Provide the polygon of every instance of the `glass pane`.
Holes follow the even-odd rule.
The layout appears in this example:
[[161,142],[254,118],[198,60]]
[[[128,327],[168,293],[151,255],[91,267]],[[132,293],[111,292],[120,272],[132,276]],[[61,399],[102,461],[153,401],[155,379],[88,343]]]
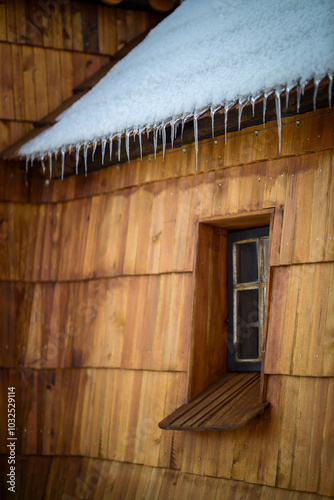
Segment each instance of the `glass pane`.
[[268,251],[269,239],[267,238],[262,240],[263,248],[263,258],[262,277],[262,282],[266,282],[267,280],[267,271],[268,255]]
[[258,309],[258,289],[253,289],[249,290],[243,290],[237,291],[237,308],[236,312],[237,316],[236,318],[237,326],[237,357],[239,360],[254,359],[258,359],[259,345],[259,332]]
[[258,259],[257,255],[258,243],[257,241],[251,241],[253,242],[241,243],[236,244],[236,273],[237,283],[243,283],[258,282]]

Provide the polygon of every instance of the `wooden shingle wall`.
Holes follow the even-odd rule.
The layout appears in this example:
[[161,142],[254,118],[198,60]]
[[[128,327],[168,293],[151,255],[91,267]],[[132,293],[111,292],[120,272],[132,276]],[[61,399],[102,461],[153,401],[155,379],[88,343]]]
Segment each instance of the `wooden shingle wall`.
[[[99,481],[90,477],[94,459],[110,470],[114,498],[165,498],[173,487],[177,498],[215,498],[317,498],[334,495],[333,410],[334,385],[333,264],[334,251],[333,168],[334,115],[330,109],[284,120],[281,157],[277,157],[277,130],[271,124],[231,134],[227,142],[207,140],[200,144],[197,171],[193,146],[168,152],[164,162],[161,156],[92,172],[87,176],[72,177],[46,185],[36,178],[31,188],[29,204],[22,186],[12,190],[12,201],[1,191],[0,216],[1,221],[0,282],[2,306],[1,327],[1,376],[5,384],[20,386],[18,419],[19,453],[38,457],[22,458],[22,488],[35,480],[25,471],[39,464],[46,499],[58,487],[61,494],[76,495],[76,478],[83,482]],[[195,256],[198,220],[261,209],[276,208],[270,259],[271,285],[265,372],[268,376],[267,400],[272,404],[266,415],[235,431],[201,433],[161,431],[157,422],[187,400]],[[101,478],[101,489],[91,487],[96,498],[109,497],[112,486]],[[0,453],[7,453],[2,439]],[[140,491],[134,497],[132,487]]]
[[157,24],[161,17],[157,14],[138,11],[127,10],[89,3],[66,0],[0,0],[0,152],[33,128],[33,123],[39,120],[56,108],[73,94],[73,89],[100,69],[119,50],[139,35]]

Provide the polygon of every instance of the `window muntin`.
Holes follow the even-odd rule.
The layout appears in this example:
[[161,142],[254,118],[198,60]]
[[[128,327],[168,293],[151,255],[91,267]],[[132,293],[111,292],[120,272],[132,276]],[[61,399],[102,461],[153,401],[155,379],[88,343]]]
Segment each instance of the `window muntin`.
[[229,233],[228,238],[228,286],[229,290],[228,321],[228,340],[227,367],[228,371],[257,371],[261,369],[261,364],[263,329],[264,309],[266,293],[266,287],[269,233],[269,227],[264,228],[250,229]]

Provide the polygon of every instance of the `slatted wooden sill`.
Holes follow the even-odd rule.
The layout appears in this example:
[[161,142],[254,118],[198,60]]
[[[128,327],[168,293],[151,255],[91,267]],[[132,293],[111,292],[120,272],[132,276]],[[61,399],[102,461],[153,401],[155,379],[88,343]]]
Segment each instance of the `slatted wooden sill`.
[[259,403],[260,389],[260,373],[256,372],[248,373],[243,373],[229,373],[217,381],[190,402],[177,409],[159,423],[159,427],[163,429],[181,430],[202,431],[214,430],[218,431],[237,428],[241,427],[257,416],[263,413],[269,402]]

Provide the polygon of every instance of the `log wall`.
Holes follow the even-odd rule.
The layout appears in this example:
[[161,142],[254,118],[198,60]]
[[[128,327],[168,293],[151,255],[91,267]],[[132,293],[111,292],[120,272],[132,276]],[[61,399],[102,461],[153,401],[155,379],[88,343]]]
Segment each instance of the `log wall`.
[[83,2],[64,0],[1,0],[0,5],[0,152],[33,129],[33,124],[55,109],[65,100],[73,95],[73,89],[96,72],[104,65],[109,62],[112,56],[139,35],[157,24],[162,17],[158,14],[110,7]]
[[[37,498],[49,498],[55,490],[79,499],[79,485],[101,481],[99,488],[88,485],[97,499],[106,496],[112,482],[114,498],[165,498],[173,487],[176,498],[197,498],[244,498],[317,498],[334,495],[333,412],[333,259],[334,252],[333,169],[334,115],[330,109],[284,120],[282,156],[277,156],[277,129],[271,124],[231,134],[225,146],[224,139],[201,141],[197,171],[193,145],[153,158],[109,168],[45,185],[42,179],[27,187],[14,178],[11,199],[2,191],[0,207],[1,233],[0,264],[1,314],[1,376],[4,384],[19,387],[18,440],[22,463],[21,489],[32,488],[38,479],[26,472],[39,466],[40,485]],[[265,372],[268,376],[267,399],[272,403],[267,413],[243,428],[224,432],[185,433],[159,430],[157,423],[165,416],[187,400],[191,343],[195,256],[199,220],[265,209],[275,208],[270,261],[271,284]],[[100,471],[93,479],[94,460],[111,472],[106,480]],[[6,454],[5,442],[2,438],[0,452]]]

